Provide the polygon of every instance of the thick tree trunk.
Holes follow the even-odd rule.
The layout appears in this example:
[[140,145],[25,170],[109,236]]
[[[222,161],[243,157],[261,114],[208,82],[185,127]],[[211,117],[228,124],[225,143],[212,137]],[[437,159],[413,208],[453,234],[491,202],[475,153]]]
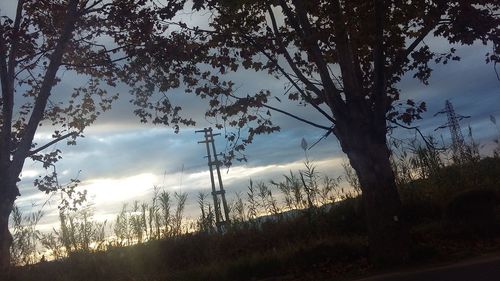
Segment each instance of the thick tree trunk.
[[2,183],[1,190],[3,191],[0,197],[0,272],[6,272],[10,266],[10,250],[13,240],[12,236],[9,230],[9,218],[13,208],[14,202],[17,196],[17,189],[16,185],[2,179],[0,182]]
[[[8,70],[4,64],[1,70],[2,98],[3,104],[1,117],[3,125],[0,131],[0,251],[0,270],[4,270],[10,266],[10,247],[12,243],[12,237],[8,228],[8,223],[15,199],[20,194],[16,185],[25,161],[30,155],[34,136],[44,115],[47,103],[56,80],[56,75],[61,63],[68,44],[73,37],[73,33],[76,24],[83,11],[78,9],[79,4],[86,1],[68,0],[67,8],[62,29],[54,49],[50,56],[50,60],[36,96],[28,123],[20,130],[22,137],[12,144],[12,111],[14,107],[14,94],[15,76],[17,64],[15,52],[10,52],[11,57],[8,61]],[[16,16],[15,25],[19,25],[21,20],[24,1],[19,1]],[[1,43],[0,56],[3,64],[7,63],[6,54],[8,47]],[[19,39],[15,32],[9,47],[15,49]],[[47,147],[47,145],[39,148],[37,152]]]
[[403,263],[408,259],[409,251],[409,237],[407,227],[401,219],[401,203],[395,182],[395,178],[390,161],[390,152],[387,145],[385,123],[377,125],[375,121],[367,121],[366,119],[362,122],[351,121],[339,125],[336,132],[343,150],[347,155],[353,168],[357,172],[362,190],[362,197],[366,215],[366,219],[369,239],[370,255],[373,263],[379,266]]

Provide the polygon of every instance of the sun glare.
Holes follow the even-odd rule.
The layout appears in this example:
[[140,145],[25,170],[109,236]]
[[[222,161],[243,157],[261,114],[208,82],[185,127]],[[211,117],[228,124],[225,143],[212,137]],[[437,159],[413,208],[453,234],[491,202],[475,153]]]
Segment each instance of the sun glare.
[[82,185],[82,188],[87,190],[90,198],[92,198],[92,202],[96,204],[118,202],[126,202],[134,198],[142,196],[152,189],[154,184],[158,181],[158,177],[156,175],[149,173],[144,173],[142,174],[121,178],[106,178],[90,180]]

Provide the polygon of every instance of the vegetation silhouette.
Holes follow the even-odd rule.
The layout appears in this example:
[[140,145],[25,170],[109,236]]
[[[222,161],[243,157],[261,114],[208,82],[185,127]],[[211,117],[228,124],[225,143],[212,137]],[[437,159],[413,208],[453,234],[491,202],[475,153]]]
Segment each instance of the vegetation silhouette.
[[[105,46],[100,43],[120,34],[133,37],[134,31],[124,28],[121,21],[117,20],[116,15],[121,9],[135,11],[141,4],[136,1],[112,1],[108,4],[101,1],[82,1],[76,0],[56,1],[19,0],[13,15],[5,14],[8,9],[2,11],[0,22],[0,81],[1,85],[0,120],[0,271],[8,270],[10,263],[10,247],[13,240],[8,228],[9,218],[17,197],[20,196],[17,184],[26,159],[30,159],[41,164],[47,171],[47,175],[41,177],[33,182],[40,191],[48,193],[62,190],[73,199],[63,205],[82,203],[84,195],[74,191],[74,184],[63,187],[58,184],[57,175],[54,164],[61,158],[61,149],[55,149],[49,152],[45,152],[50,146],[65,140],[68,145],[75,145],[78,137],[83,136],[84,129],[93,123],[101,113],[109,109],[113,101],[117,99],[117,94],[108,94],[108,90],[116,85],[123,67],[119,62],[125,59],[119,45]],[[69,90],[59,88],[62,78],[61,71],[65,72],[67,77],[78,77],[80,83]],[[44,144],[36,144],[35,133],[48,127],[49,137]]]
[[[27,255],[18,260],[27,266],[17,268],[11,275],[11,280],[110,280],[133,279],[192,280],[256,280],[275,277],[281,280],[320,280],[326,278],[353,276],[369,274],[375,269],[369,262],[366,220],[366,211],[355,188],[342,186],[346,182],[323,180],[310,160],[305,160],[304,170],[284,175],[281,181],[261,182],[249,181],[246,196],[236,195],[231,204],[231,225],[222,233],[217,231],[213,211],[204,194],[197,196],[201,216],[194,222],[182,218],[182,211],[186,202],[185,195],[175,195],[170,202],[170,194],[156,187],[150,203],[135,202],[131,207],[124,206],[113,228],[116,236],[106,239],[94,235],[91,242],[99,247],[85,247],[89,240],[84,239],[76,243],[77,247],[65,247],[61,231],[55,231],[42,239],[42,243],[48,250],[51,244],[45,242],[49,236],[56,237],[61,259],[33,264],[43,256],[24,251]],[[413,264],[426,263],[500,250],[500,185],[500,159],[496,157],[467,156],[455,165],[452,149],[439,150],[412,142],[399,142],[393,149],[393,163],[402,200],[402,217],[410,225],[412,245],[409,258]],[[72,223],[66,219],[66,224],[77,226],[68,229],[69,237],[84,237],[89,229],[100,229],[101,223],[95,223],[87,208],[65,216],[79,218]],[[28,219],[28,224],[14,224],[14,233],[21,233],[16,228],[35,229],[36,220]],[[348,164],[344,164],[345,171],[342,177],[352,183],[357,184]],[[429,159],[429,154],[439,158],[439,166]],[[301,179],[299,173],[308,174],[311,181]],[[33,242],[28,242],[14,252],[20,252]],[[13,245],[21,245],[26,239],[20,238]],[[408,152],[406,146],[412,147],[414,153]],[[474,145],[469,138],[466,147]],[[80,227],[84,222],[92,227]],[[155,205],[163,199],[163,205]],[[477,152],[469,147],[466,151]]]
[[[435,52],[422,41],[431,34],[453,44],[468,45],[478,40],[494,49],[486,57],[487,62],[498,63],[498,2],[481,0],[481,5],[466,0],[401,3],[380,0],[366,1],[280,0],[272,2],[258,1],[194,1],[191,10],[212,13],[209,24],[213,31],[171,21],[188,1],[172,0],[162,7],[155,5],[154,1],[48,1],[19,0],[14,18],[2,17],[0,28],[0,77],[2,86],[0,148],[0,270],[6,271],[11,263],[10,249],[13,241],[8,224],[19,191],[16,185],[27,158],[40,162],[49,172],[34,183],[43,192],[64,191],[78,203],[82,202],[85,194],[74,193],[77,180],[65,188],[59,185],[54,164],[61,158],[59,149],[43,154],[44,149],[65,139],[71,145],[118,96],[108,94],[105,89],[121,81],[133,86],[135,112],[141,120],[174,127],[177,132],[180,125],[195,125],[194,120],[180,116],[180,107],[172,104],[164,92],[170,89],[182,87],[209,101],[208,117],[220,117],[217,127],[234,127],[237,132],[226,137],[234,146],[227,156],[228,164],[236,158],[246,159],[240,154],[256,135],[270,133],[280,129],[271,120],[271,111],[279,112],[325,131],[325,136],[336,135],[358,178],[372,259],[375,264],[391,264],[403,262],[409,258],[410,238],[403,213],[397,181],[405,182],[414,175],[404,167],[402,176],[394,173],[387,137],[389,122],[405,128],[425,110],[425,103],[410,101],[399,104],[400,94],[397,84],[405,74],[413,71],[416,78],[427,84],[431,73],[430,63],[444,63],[459,59],[454,48],[443,54]],[[240,69],[266,72],[271,75],[284,77],[290,87],[285,92],[290,101],[312,108],[324,117],[325,126],[270,105],[272,95],[281,103],[279,96],[266,90],[241,97],[225,74]],[[131,245],[130,234],[138,243],[156,236],[179,236],[182,232],[182,212],[186,198],[181,194],[174,194],[178,204],[174,213],[163,213],[163,227],[153,224],[161,218],[151,206],[137,203],[127,218],[121,217],[118,231]],[[71,237],[65,244],[66,248],[90,249],[90,230],[86,214],[77,219],[61,213],[62,233],[76,225],[84,231],[82,238]],[[461,186],[477,187],[481,182],[476,146],[471,145],[468,154],[473,158],[456,168],[443,169],[464,178]],[[50,101],[56,86],[60,82],[59,69],[88,79],[88,84],[76,88],[67,100]],[[307,210],[317,210],[318,191],[311,166],[297,175],[303,188]],[[268,185],[258,183],[254,203],[277,216],[281,212]],[[39,147],[33,140],[40,125],[53,125],[52,139]],[[27,244],[37,233],[26,229]],[[15,91],[22,91],[22,103],[17,103]],[[113,46],[99,44],[102,39],[109,39]],[[157,89],[163,95],[159,100],[153,95]],[[312,223],[315,216],[309,211],[307,216]],[[242,139],[239,133],[245,128],[249,128]],[[334,65],[339,67],[339,72],[332,71]],[[166,32],[174,26],[177,32]]]
[[[206,116],[211,117],[218,128],[229,128],[226,138],[232,145],[226,156],[227,165],[236,160],[246,160],[245,149],[256,136],[275,132],[281,129],[273,122],[272,113],[283,114],[324,131],[324,138],[334,134],[357,175],[363,194],[373,263],[382,264],[404,263],[409,253],[409,234],[401,214],[401,202],[390,160],[391,156],[387,136],[391,125],[415,129],[409,124],[426,110],[426,102],[401,101],[398,84],[405,75],[411,75],[427,86],[432,73],[432,64],[443,64],[460,59],[453,44],[469,45],[477,41],[493,47],[485,61],[495,63],[499,61],[498,34],[498,4],[494,1],[482,1],[480,5],[467,0],[406,2],[377,0],[371,1],[284,0],[272,1],[222,1],[202,0],[193,2],[179,0],[171,2],[159,11],[155,26],[148,35],[148,48],[126,50],[138,56],[133,58],[136,71],[132,74],[137,114],[142,121],[168,125],[180,111],[165,94],[169,89],[181,87],[186,91],[207,100]],[[237,89],[241,83],[231,74],[239,72],[256,72],[280,79],[284,87],[283,91],[273,93],[268,89],[252,89],[253,93]],[[198,25],[190,20],[171,21],[165,18],[172,15],[170,9],[190,4],[192,13],[211,14],[208,20]],[[304,115],[314,111],[319,117],[315,120],[308,120],[287,109],[289,104],[304,106]],[[426,38],[443,38],[438,47],[424,42]],[[176,32],[164,32],[165,24],[169,24]],[[441,52],[447,43],[451,49]],[[182,120],[187,125],[191,120]]]

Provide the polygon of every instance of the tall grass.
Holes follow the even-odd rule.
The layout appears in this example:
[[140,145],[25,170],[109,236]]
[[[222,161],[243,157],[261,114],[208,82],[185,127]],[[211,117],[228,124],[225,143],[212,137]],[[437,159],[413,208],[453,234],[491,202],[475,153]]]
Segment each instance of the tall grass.
[[36,228],[43,215],[42,211],[34,212],[28,215],[23,215],[18,206],[14,206],[12,214],[12,220],[13,224],[12,227],[13,243],[11,252],[12,258],[12,262],[15,264],[27,265],[35,263],[39,261],[41,255],[39,246],[42,233]]
[[[207,235],[215,240],[238,235],[237,243],[246,243],[255,247],[273,247],[279,244],[278,240],[282,239],[284,243],[292,243],[311,236],[312,231],[316,235],[351,234],[360,235],[364,234],[363,209],[358,198],[361,194],[360,184],[352,167],[344,160],[343,175],[335,177],[320,174],[315,164],[306,157],[303,169],[282,175],[281,180],[257,181],[250,179],[245,193],[236,193],[230,205],[231,225],[218,235],[215,223],[216,209],[211,196],[200,192],[196,198],[200,215],[194,224],[194,232],[201,235]],[[35,228],[43,213],[35,213],[24,217],[16,207],[13,218],[14,242],[13,255],[17,264],[31,264],[40,260],[42,253],[41,246],[54,258],[59,259],[78,253],[88,253],[129,246],[177,240],[188,239],[188,219],[183,217],[188,197],[186,193],[170,193],[155,186],[152,198],[147,202],[136,201],[131,204],[124,204],[113,223],[111,236],[105,230],[109,223],[95,221],[91,208],[74,211],[60,211],[60,228],[47,234],[42,234]],[[470,128],[462,160],[452,159],[450,149],[438,144],[435,138],[429,137],[424,145],[415,140],[393,143],[392,162],[403,203],[406,219],[411,223],[441,220],[456,194],[473,189],[491,189],[499,191],[500,161],[496,153],[493,158],[480,159],[478,146]],[[269,239],[255,238],[264,231]],[[202,243],[197,238],[191,242]],[[217,247],[225,247],[218,242]],[[258,217],[267,216],[267,220]]]

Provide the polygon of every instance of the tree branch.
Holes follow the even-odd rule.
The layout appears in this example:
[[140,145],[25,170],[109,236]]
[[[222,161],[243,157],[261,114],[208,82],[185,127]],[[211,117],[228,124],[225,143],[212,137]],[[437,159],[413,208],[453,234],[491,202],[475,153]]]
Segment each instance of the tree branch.
[[[283,110],[263,103],[260,103],[261,106],[274,111],[279,112],[283,114],[293,118],[297,120],[315,127],[326,130],[332,130],[332,128],[330,127],[321,125],[310,121]],[[247,98],[244,98],[238,97],[232,94],[227,94],[230,96],[236,99],[241,100],[243,100]],[[333,122],[335,125],[335,120]]]
[[430,143],[417,126],[407,126],[400,123],[395,120],[387,119],[390,122],[402,128],[411,130],[415,130],[421,137],[425,143],[427,148],[430,149],[435,149],[434,145]]
[[[307,38],[313,34],[313,31],[311,25],[307,16],[307,12],[301,0],[293,0],[293,2],[297,11],[299,23],[302,27],[304,32],[303,37],[304,43],[309,46],[309,52],[318,69],[318,73],[320,76],[325,89],[326,102],[334,112],[334,114],[338,114],[345,115],[345,104],[340,95],[340,90],[338,90],[330,76],[329,70],[317,42]],[[281,8],[287,9],[286,14],[292,14],[291,10],[286,5]]]
[[101,66],[105,64],[113,63],[117,62],[130,58],[130,56],[126,56],[118,58],[117,58],[101,64],[96,63],[87,65],[81,64],[63,63],[61,63],[61,66],[68,66],[78,68],[89,68]]
[[40,60],[45,56],[48,51],[49,50],[44,50],[40,52],[39,52],[28,58],[28,57],[21,60],[17,61],[18,66],[21,65],[23,65],[22,62],[30,60],[34,60],[32,62],[24,65],[24,67],[23,67],[16,72],[14,76],[16,78],[22,73],[26,70],[28,70],[35,65],[37,65]]
[[375,118],[377,118],[377,122],[384,122],[381,124],[385,124],[385,120],[387,105],[386,106],[385,78],[385,54],[383,38],[384,28],[384,18],[386,9],[384,0],[374,0],[375,12],[375,46],[373,50],[374,70],[374,98]]
[[[252,44],[259,49],[259,51],[271,61],[292,85],[304,96],[310,96],[310,95],[300,88],[297,84],[283,68],[279,64],[277,60],[276,60],[269,54],[252,38],[246,35],[243,35],[244,38]],[[335,119],[327,113],[317,105],[311,102],[308,103],[311,105],[319,112],[329,120],[333,123],[335,123]]]
[[[12,101],[12,94],[10,91],[11,87],[9,82],[8,75],[6,59],[6,47],[4,43],[4,40],[0,40],[0,79],[2,91],[2,128],[0,132],[0,169],[5,169],[4,165],[7,165],[10,155],[9,156],[10,146],[10,136],[12,121],[8,118],[9,114],[12,110],[9,111],[10,106],[9,102]],[[3,28],[0,28],[0,38],[3,38]]]
[[13,79],[14,71],[16,64],[16,57],[18,49],[19,39],[19,32],[21,20],[24,1],[25,0],[19,0],[18,3],[16,11],[16,16],[13,28],[13,34],[11,43],[11,47],[9,53],[8,68],[8,72],[11,77],[9,78]]
[[[324,102],[328,101],[325,91],[320,90],[311,80],[304,76],[304,75],[297,66],[284,44],[280,34],[274,13],[269,5],[267,9],[271,19],[271,23],[273,27],[274,33],[279,46],[285,58],[292,70],[300,81],[306,85],[306,88],[310,88],[318,97],[322,97]],[[325,116],[331,121],[334,122],[334,119],[316,104],[312,102],[309,103],[318,111]],[[310,94],[306,91],[303,91],[296,86],[294,82],[291,83],[300,91],[302,95],[309,99],[310,101],[314,100]]]
[[16,14],[12,31],[11,41],[8,58],[7,57],[7,47],[3,39],[3,27],[1,35],[2,43],[0,43],[0,71],[2,87],[2,113],[3,123],[1,135],[1,144],[4,149],[5,154],[0,154],[2,165],[5,165],[10,159],[11,143],[12,121],[14,102],[14,86],[16,59],[16,55],[18,50],[19,38],[19,31],[21,22],[24,0],[19,0],[16,9]]
[[9,168],[11,173],[16,174],[21,172],[25,160],[28,154],[37,128],[43,117],[46,105],[52,89],[57,72],[60,66],[65,49],[72,36],[78,17],[77,16],[77,11],[79,0],[70,0],[68,4],[63,27],[55,49],[50,58],[50,62],[44,77],[43,81],[36,99],[32,113],[26,127],[26,129],[18,146],[13,155],[12,164]]
[[[100,0],[93,3],[93,4],[88,7],[82,8],[80,12],[80,14],[89,14],[95,12],[100,12],[109,7],[115,5],[112,3],[108,3],[104,4],[101,6],[96,8],[96,6],[103,2],[104,1]],[[86,7],[86,4],[85,5]]]
[[271,8],[272,7],[268,7],[268,12],[270,16],[273,29],[274,33],[276,37],[276,41],[278,44],[285,58],[289,65],[302,83],[303,83],[319,96],[321,97],[322,91],[318,88],[307,78],[303,74],[298,68],[296,64],[293,60],[282,40],[276,21],[275,16]]
[[396,58],[394,65],[391,68],[391,74],[393,74],[397,69],[401,69],[405,61],[408,57],[415,49],[440,22],[442,14],[440,11],[441,7],[438,5],[434,14],[430,15],[430,19],[428,20],[426,25],[420,30],[419,35],[415,39],[404,51],[400,57]]
[[38,153],[43,150],[65,139],[72,136],[76,136],[80,133],[76,132],[71,132],[57,138],[42,146],[28,152],[28,157]]
[[[293,118],[297,120],[315,127],[326,130],[331,130],[331,127],[320,125],[316,123],[312,122],[297,116],[286,111],[282,110],[278,108],[273,107],[266,104],[262,104],[263,107],[276,111]],[[331,123],[336,123],[335,120]]]

